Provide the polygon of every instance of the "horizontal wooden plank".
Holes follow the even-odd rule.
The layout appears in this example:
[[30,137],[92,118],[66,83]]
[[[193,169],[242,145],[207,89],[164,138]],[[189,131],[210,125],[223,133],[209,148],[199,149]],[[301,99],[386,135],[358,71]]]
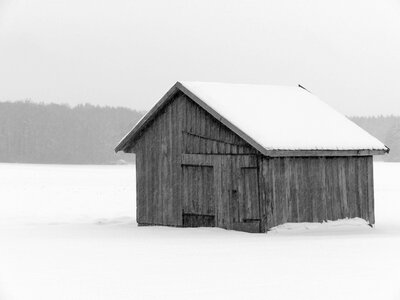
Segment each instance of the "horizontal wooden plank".
[[238,143],[228,142],[224,140],[212,138],[205,136],[203,136],[198,134],[190,133],[192,132],[183,131],[182,133],[187,135],[195,137],[206,140],[210,141],[214,141],[226,144],[237,146],[243,146],[243,144]]
[[193,154],[182,154],[181,157],[181,164],[184,165],[206,166],[214,166],[216,161],[217,155],[213,155]]

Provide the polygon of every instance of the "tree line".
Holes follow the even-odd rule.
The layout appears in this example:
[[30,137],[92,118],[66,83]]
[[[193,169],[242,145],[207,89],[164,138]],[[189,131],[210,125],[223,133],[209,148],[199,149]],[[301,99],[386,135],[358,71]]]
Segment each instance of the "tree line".
[[[39,163],[78,164],[110,164],[128,162],[133,162],[133,155],[121,153],[115,154],[113,149],[121,139],[135,124],[143,116],[144,112],[121,107],[103,107],[86,104],[73,107],[67,105],[35,103],[28,101],[18,102],[0,102],[0,162]],[[381,158],[387,161],[400,161],[400,117],[394,116],[378,116],[376,117],[350,117],[350,119],[383,142],[391,149],[390,154]]]
[[19,102],[0,102],[0,162],[41,163],[74,164],[111,164],[126,161],[133,161],[133,156],[121,153],[116,155],[113,149],[125,133],[129,131],[144,113],[142,112],[120,107],[103,107],[87,104],[71,107],[67,105],[34,103],[29,101]]

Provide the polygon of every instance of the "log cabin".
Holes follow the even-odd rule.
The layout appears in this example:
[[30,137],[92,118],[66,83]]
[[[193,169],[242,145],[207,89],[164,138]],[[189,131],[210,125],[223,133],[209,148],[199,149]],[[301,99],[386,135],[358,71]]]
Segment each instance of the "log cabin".
[[189,82],[177,82],[116,146],[115,152],[136,153],[136,217],[139,225],[159,225],[185,227],[214,227],[249,232],[265,232],[275,226],[289,222],[319,222],[357,217],[365,219],[372,226],[374,222],[373,156],[387,153],[389,149],[385,145],[332,108],[301,86],[282,86]]

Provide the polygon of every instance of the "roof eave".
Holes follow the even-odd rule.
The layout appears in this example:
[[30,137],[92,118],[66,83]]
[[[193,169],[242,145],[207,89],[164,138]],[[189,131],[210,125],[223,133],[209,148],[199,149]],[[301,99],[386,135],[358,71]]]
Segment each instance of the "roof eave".
[[364,156],[383,155],[389,152],[389,148],[386,147],[386,149],[361,149],[339,150],[322,150],[324,149],[316,150],[266,150],[263,154],[268,157],[312,157],[310,156],[316,157],[351,156]]

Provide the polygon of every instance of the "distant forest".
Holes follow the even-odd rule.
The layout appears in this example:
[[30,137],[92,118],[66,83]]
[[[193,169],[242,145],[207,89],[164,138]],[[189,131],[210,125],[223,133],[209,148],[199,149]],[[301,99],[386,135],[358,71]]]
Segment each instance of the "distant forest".
[[122,153],[114,154],[114,148],[124,135],[131,129],[144,113],[126,108],[101,107],[88,104],[71,107],[67,105],[51,104],[41,104],[25,101],[21,102],[0,102],[0,162],[39,163],[72,164],[111,164],[123,162],[134,162],[134,156]]
[[[134,160],[132,155],[120,153],[118,155],[114,153],[114,148],[119,141],[145,113],[121,107],[103,107],[87,104],[71,107],[67,105],[51,104],[40,104],[27,101],[20,102],[0,102],[0,162],[39,163],[78,164],[112,164],[130,162]],[[381,158],[386,161],[400,161],[400,117],[392,116],[380,117],[351,117],[349,118],[383,142],[391,149],[390,154]]]

